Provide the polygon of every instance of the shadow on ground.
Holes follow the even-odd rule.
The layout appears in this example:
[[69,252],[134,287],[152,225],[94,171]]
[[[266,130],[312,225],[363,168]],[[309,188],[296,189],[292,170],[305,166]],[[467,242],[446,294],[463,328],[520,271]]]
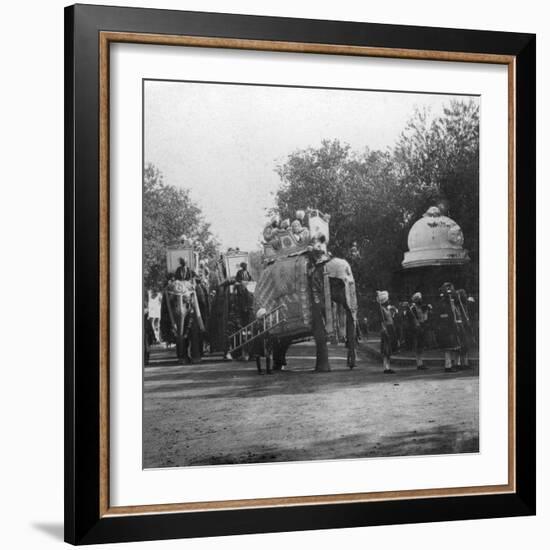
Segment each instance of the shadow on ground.
[[330,372],[316,372],[312,370],[288,370],[277,372],[270,376],[265,375],[259,376],[253,364],[249,362],[245,368],[239,363],[227,363],[227,366],[214,371],[209,370],[201,371],[201,365],[182,367],[176,372],[169,372],[145,374],[145,393],[154,393],[157,398],[165,394],[183,393],[187,399],[205,399],[223,396],[228,399],[239,398],[256,398],[262,395],[297,395],[318,392],[324,389],[332,391],[354,387],[362,383],[376,384],[392,382],[396,384],[404,384],[422,379],[433,381],[478,376],[478,368],[470,368],[454,373],[445,373],[442,368],[434,368],[421,373],[414,368],[408,367],[395,367],[396,375],[385,375],[380,368],[365,368],[360,366],[352,370],[345,367],[335,368]]
[[193,365],[164,364],[144,368],[143,460],[145,468],[358,458],[473,453],[479,451],[479,384],[477,367],[447,374],[441,366],[420,372],[413,366],[395,366],[395,375],[385,375],[379,362],[362,359],[354,370],[350,370],[342,358],[343,348],[331,350],[333,370],[327,373],[313,372],[312,347],[297,347],[289,361],[289,369],[270,376],[257,374],[255,363],[208,361]]
[[360,433],[322,440],[309,444],[307,448],[291,447],[284,449],[262,445],[251,446],[244,452],[232,454],[216,453],[209,457],[203,457],[199,460],[191,461],[185,465],[192,466],[209,464],[214,465],[292,461],[301,461],[388,457],[417,456],[474,453],[479,452],[479,439],[476,433],[459,430],[452,426],[438,426],[431,429],[398,432],[375,441],[369,441],[365,434]]

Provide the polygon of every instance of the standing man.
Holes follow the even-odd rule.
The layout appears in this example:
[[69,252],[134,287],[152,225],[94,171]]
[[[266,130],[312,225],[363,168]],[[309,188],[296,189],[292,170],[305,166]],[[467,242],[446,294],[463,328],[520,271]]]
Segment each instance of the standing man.
[[428,369],[423,363],[422,352],[424,347],[425,337],[425,328],[428,317],[428,306],[423,305],[423,298],[421,292],[415,292],[411,298],[410,314],[413,327],[413,345],[415,353],[417,369],[420,370]]
[[474,346],[476,341],[472,319],[472,304],[469,300],[467,292],[463,289],[456,290],[456,304],[461,316],[462,321],[459,327],[459,337],[461,346],[459,351],[458,364],[461,368],[470,368],[469,357],[469,351]]
[[242,326],[244,326],[250,322],[249,317],[249,292],[244,283],[252,281],[252,277],[247,269],[247,263],[243,261],[240,265],[241,269],[237,273],[235,279],[235,289],[238,299],[238,304]]
[[361,255],[356,241],[353,241],[350,250],[350,254],[351,260],[356,262],[361,259]]
[[[247,262],[242,262],[235,278],[235,291],[237,296],[237,300],[239,315],[240,328],[244,327],[251,322],[251,306],[252,294],[249,293],[246,283],[252,281],[252,278],[247,268]],[[242,355],[245,362],[249,358],[247,345],[242,348]]]
[[143,356],[144,364],[149,365],[151,337],[150,334],[151,329],[150,324],[148,320],[148,307],[144,304],[144,323],[143,328],[144,326],[143,343]]
[[265,356],[266,366],[266,374],[270,375],[273,374],[272,367],[272,354],[273,350],[269,332],[265,332],[265,323],[263,321],[267,313],[265,308],[260,308],[256,313],[256,320],[258,321],[253,328],[253,334],[256,338],[252,341],[250,349],[250,355],[255,359],[258,375],[262,375],[261,358]]
[[458,372],[457,363],[457,358],[461,349],[461,340],[462,316],[456,304],[456,292],[453,283],[445,282],[440,289],[440,298],[437,316],[437,336],[438,344],[445,350],[445,373]]
[[462,315],[464,323],[463,324],[464,338],[468,348],[472,347],[477,342],[476,334],[477,330],[474,324],[475,316],[475,308],[476,304],[475,299],[471,296],[463,289],[459,289],[456,293],[457,302]]
[[377,291],[377,295],[376,299],[379,305],[381,328],[381,352],[383,360],[384,370],[384,374],[395,374],[394,370],[390,368],[390,357],[397,349],[397,338],[389,301],[389,295],[388,291]]
[[160,342],[160,333],[159,335],[160,327],[161,301],[161,297],[160,293],[155,290],[150,290],[148,294],[148,318],[154,333],[156,343],[159,344]]

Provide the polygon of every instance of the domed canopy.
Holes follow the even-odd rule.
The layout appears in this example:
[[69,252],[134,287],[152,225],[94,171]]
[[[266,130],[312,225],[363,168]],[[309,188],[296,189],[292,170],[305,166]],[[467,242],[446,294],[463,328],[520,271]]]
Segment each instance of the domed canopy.
[[468,251],[462,248],[464,240],[462,231],[458,224],[450,218],[441,214],[439,208],[432,206],[426,212],[412,227],[408,236],[408,243],[409,251],[405,253],[402,265],[405,268],[434,265],[460,265],[470,262]]

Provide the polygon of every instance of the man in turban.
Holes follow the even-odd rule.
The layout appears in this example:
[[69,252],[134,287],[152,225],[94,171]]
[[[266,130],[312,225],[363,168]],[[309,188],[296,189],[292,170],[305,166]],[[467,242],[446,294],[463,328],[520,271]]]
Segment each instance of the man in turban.
[[250,357],[255,359],[258,374],[262,374],[261,358],[265,356],[266,368],[266,374],[270,375],[273,374],[272,367],[272,349],[271,340],[269,335],[269,331],[265,332],[265,324],[263,321],[267,313],[266,308],[260,308],[256,313],[256,320],[258,321],[253,328],[253,334],[255,337],[252,342],[250,348]]
[[440,288],[440,299],[437,308],[437,340],[439,345],[445,352],[445,372],[449,373],[458,371],[457,360],[459,356],[462,345],[461,339],[463,319],[457,303],[457,297],[455,288],[452,283],[446,282]]
[[376,299],[379,305],[381,329],[381,351],[384,368],[384,374],[394,374],[395,371],[390,367],[390,357],[397,349],[397,335],[395,329],[391,307],[389,301],[389,291],[377,291]]
[[428,369],[423,362],[422,354],[425,340],[425,330],[428,317],[429,306],[423,305],[423,298],[421,292],[417,292],[412,295],[411,300],[412,303],[409,309],[410,313],[410,318],[412,326],[413,346],[415,353],[417,369],[422,370]]

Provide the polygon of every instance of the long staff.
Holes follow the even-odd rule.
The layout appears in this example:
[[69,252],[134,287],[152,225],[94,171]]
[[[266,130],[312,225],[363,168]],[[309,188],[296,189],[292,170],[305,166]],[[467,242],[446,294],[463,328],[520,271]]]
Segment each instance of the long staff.
[[461,310],[466,320],[468,328],[470,332],[470,336],[475,344],[476,340],[470,317],[467,310],[462,301],[460,294],[458,296],[457,295]]
[[205,326],[202,317],[197,296],[196,291],[192,291],[192,298],[196,313],[196,316],[199,328],[201,332],[205,332]]
[[457,340],[461,349],[463,345],[463,340],[459,326],[460,324],[462,327],[462,320],[457,318],[457,312],[454,299],[449,292],[448,296],[451,309],[453,316],[454,323]]

